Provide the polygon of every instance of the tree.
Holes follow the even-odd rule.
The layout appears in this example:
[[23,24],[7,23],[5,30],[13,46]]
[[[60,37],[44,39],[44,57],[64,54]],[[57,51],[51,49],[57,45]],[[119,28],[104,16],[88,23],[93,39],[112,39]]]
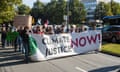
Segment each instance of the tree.
[[45,11],[45,15],[46,19],[47,19],[51,22],[49,23],[56,24],[62,24],[63,21],[64,23],[63,16],[65,15],[66,9],[65,11],[66,7],[66,3],[65,0],[57,0],[59,1],[55,0],[51,0],[51,2],[46,5],[44,11]]
[[64,21],[63,17],[64,17],[65,14],[66,16],[66,4],[65,0],[59,0],[57,1],[56,10],[56,14],[55,15],[56,19],[56,23],[62,24]]
[[53,23],[57,24],[55,20],[56,20],[55,17],[56,19],[55,15],[56,11],[56,7],[57,1],[55,0],[51,0],[51,2],[46,5],[44,9],[45,13],[44,14],[46,19],[47,19],[52,23]]
[[111,5],[108,3],[109,4],[105,4],[105,13],[106,11],[105,16],[112,16],[113,14],[111,9]]
[[105,15],[106,17],[106,11],[105,6],[106,6],[104,2],[100,2],[96,7],[95,12],[95,16],[94,14],[95,18],[96,19],[100,19],[101,20]]
[[79,0],[71,0],[66,2],[65,0],[51,0],[51,2],[47,4],[46,8],[45,9],[46,14],[45,12],[45,14],[49,20],[53,23],[58,24],[62,24],[60,23],[64,22],[63,16],[65,15],[69,15],[69,23],[74,24],[72,23],[77,24],[83,21],[84,20],[85,20],[86,13],[84,9],[85,9],[83,5],[84,4],[81,4]]
[[119,15],[120,13],[120,3],[117,3],[112,0],[111,2],[105,4],[104,2],[100,2],[96,7],[95,12],[95,16],[94,14],[95,18],[96,19],[101,19],[105,16]]
[[70,18],[70,22],[71,24],[75,24],[82,23],[82,21],[85,21],[86,16],[86,12],[83,4],[78,1],[80,0],[69,0],[69,8]]
[[111,10],[114,16],[115,15],[119,15],[120,13],[120,3],[115,2],[112,0],[111,5]]
[[0,0],[0,23],[7,22],[11,21],[15,15],[16,14],[15,7],[22,3],[22,0]]
[[26,4],[20,4],[22,5],[18,6],[18,14],[21,15],[28,15],[30,12],[30,7],[25,5]]
[[39,18],[43,18],[44,10],[44,4],[38,0],[34,3],[32,10],[31,8],[31,10],[30,14],[34,17],[35,21],[36,23]]

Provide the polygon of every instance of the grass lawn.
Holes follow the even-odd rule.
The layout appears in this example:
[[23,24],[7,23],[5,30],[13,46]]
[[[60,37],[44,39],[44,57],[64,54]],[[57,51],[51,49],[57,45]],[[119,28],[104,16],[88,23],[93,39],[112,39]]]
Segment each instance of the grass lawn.
[[120,56],[120,44],[107,43],[104,43],[102,46],[102,52],[103,52],[115,55]]

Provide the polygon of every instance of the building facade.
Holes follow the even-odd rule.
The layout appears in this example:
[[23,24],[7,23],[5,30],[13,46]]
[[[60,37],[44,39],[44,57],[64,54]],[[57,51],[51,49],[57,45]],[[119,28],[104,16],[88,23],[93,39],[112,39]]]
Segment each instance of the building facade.
[[112,1],[110,0],[80,0],[81,2],[82,3],[83,3],[87,12],[87,20],[94,20],[94,13],[97,5],[101,2],[105,2],[106,3]]

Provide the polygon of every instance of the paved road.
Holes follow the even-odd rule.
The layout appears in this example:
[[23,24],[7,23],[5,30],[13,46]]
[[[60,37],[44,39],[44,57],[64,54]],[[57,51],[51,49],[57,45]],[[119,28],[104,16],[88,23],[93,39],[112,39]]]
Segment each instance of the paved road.
[[100,53],[95,54],[94,52],[89,53],[75,56],[68,57],[56,59],[48,60],[49,61],[36,62],[32,62],[28,64],[26,64],[23,62],[23,58],[24,58],[22,54],[18,52],[15,53],[12,48],[7,48],[5,49],[0,49],[0,72],[117,72],[118,69],[120,69],[120,58],[118,57],[116,57]]

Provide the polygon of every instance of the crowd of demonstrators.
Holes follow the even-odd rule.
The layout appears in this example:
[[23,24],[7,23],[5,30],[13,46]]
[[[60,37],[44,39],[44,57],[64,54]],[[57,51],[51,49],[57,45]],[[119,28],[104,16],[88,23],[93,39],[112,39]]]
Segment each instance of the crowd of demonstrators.
[[29,38],[29,31],[30,31],[28,26],[25,26],[23,30],[22,31],[22,35],[21,35],[23,46],[23,47],[25,51],[25,62],[28,63],[29,61],[29,56],[28,58],[30,51]]
[[11,37],[9,36],[12,31],[12,29],[11,28],[7,29],[5,28],[7,27],[2,27],[1,34],[1,36],[2,48],[5,48],[7,46],[11,46],[9,45],[13,46],[14,41],[9,40],[13,38],[9,38]]
[[37,26],[32,29],[33,31],[33,33],[38,34],[54,34],[67,33],[78,33],[83,32],[88,30],[83,26],[85,25],[82,25],[78,27],[73,26],[71,25],[68,29],[65,25],[57,26],[55,28],[52,26],[50,26],[46,27],[41,25],[39,26],[40,25]]
[[29,27],[27,26],[23,27],[21,27],[13,29],[10,28],[6,30],[6,28],[4,27],[2,28],[1,35],[2,48],[7,48],[5,47],[10,46],[14,47],[14,51],[16,52],[17,50],[23,53],[24,53],[25,57],[25,62],[28,63],[29,61],[28,57],[29,55],[30,50],[28,49],[30,49],[29,46]]
[[[77,27],[72,25],[71,26],[67,28],[65,25],[58,26],[54,27],[56,26],[47,26],[47,27],[43,25],[36,25],[38,26],[34,26],[30,31],[30,28],[28,26],[15,28],[13,31],[8,29],[9,30],[5,30],[4,26],[2,29],[1,36],[2,48],[5,48],[6,44],[7,43],[9,42],[6,42],[7,37],[10,38],[7,36],[9,32],[17,32],[14,37],[16,39],[13,39],[12,43],[15,43],[10,45],[14,45],[14,51],[16,52],[18,50],[23,53],[24,53],[25,57],[25,62],[28,63],[29,61],[30,46],[29,43],[29,33],[40,34],[41,35],[45,34],[48,35],[57,34],[68,33],[72,33],[70,34],[74,33],[78,33],[88,30],[82,25],[78,27],[77,25]],[[93,28],[94,29],[95,29],[94,25]]]

